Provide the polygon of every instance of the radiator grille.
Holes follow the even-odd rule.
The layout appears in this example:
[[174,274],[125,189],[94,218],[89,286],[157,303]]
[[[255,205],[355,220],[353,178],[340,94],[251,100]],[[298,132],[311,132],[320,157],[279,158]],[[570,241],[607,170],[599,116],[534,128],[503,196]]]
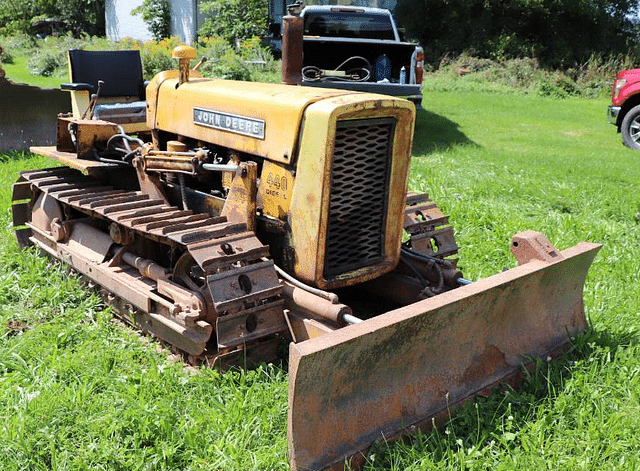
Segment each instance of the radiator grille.
[[338,122],[335,137],[325,259],[324,277],[327,278],[380,262],[384,256],[384,232],[388,193],[390,158],[392,150],[392,139],[395,123],[394,119],[374,119],[370,120],[348,121]]

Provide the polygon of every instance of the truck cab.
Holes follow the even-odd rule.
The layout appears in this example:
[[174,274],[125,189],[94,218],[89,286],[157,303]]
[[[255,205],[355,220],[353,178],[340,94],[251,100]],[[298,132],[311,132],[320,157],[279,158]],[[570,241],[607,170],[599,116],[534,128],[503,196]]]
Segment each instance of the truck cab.
[[640,69],[622,70],[617,76],[613,85],[611,103],[608,109],[607,114],[609,123],[617,127],[618,132],[622,134],[623,142],[629,147],[635,149],[640,150]]
[[322,37],[347,38],[353,38],[365,40],[388,40],[401,43],[401,37],[392,16],[388,10],[377,8],[351,7],[330,6],[307,6],[301,14],[305,19],[304,33],[309,39]]

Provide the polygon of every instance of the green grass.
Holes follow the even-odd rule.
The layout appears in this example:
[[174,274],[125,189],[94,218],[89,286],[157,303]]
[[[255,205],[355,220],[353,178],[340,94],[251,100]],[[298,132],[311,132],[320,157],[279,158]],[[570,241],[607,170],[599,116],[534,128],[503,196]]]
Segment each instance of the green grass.
[[56,76],[48,77],[36,75],[32,75],[29,71],[27,56],[19,56],[14,58],[13,63],[3,63],[2,66],[6,73],[5,77],[15,83],[32,85],[42,88],[59,89],[61,83],[69,81],[67,76],[62,77]]
[[368,469],[420,470],[433,469],[639,469],[640,443],[635,432],[640,429],[638,339],[640,303],[635,278],[640,257],[640,211],[638,153],[622,146],[614,128],[605,123],[606,100],[567,99],[561,100],[514,94],[480,93],[462,90],[455,93],[436,91],[426,93],[418,127],[410,187],[428,192],[450,216],[461,248],[460,264],[466,275],[475,280],[514,265],[506,247],[511,234],[531,228],[545,233],[561,250],[583,239],[604,244],[588,276],[584,298],[592,330],[578,340],[573,351],[558,362],[542,363],[520,391],[505,390],[466,407],[464,414],[452,419],[445,430],[417,437],[409,442],[381,446]]
[[[529,228],[544,232],[560,250],[584,240],[605,244],[587,278],[584,299],[592,330],[577,339],[573,349],[559,361],[540,362],[518,391],[503,386],[491,396],[468,404],[441,429],[406,441],[377,445],[367,456],[366,470],[515,470],[548,469],[611,470],[640,468],[640,346],[638,342],[640,304],[636,279],[640,257],[640,183],[639,154],[623,146],[613,127],[605,123],[606,99],[553,99],[502,91],[481,92],[461,80],[453,93],[427,84],[423,111],[419,111],[410,186],[415,190],[427,191],[451,217],[460,247],[460,265],[468,279],[483,278],[515,264],[508,250],[510,236]],[[0,168],[1,237],[0,266],[0,470],[148,469],[203,470],[286,469],[286,372],[279,365],[222,374],[205,370],[196,372],[172,361],[168,352],[110,320],[112,314],[64,268],[31,250],[19,250],[10,235],[9,188],[19,170],[51,165],[43,158],[6,153]]]

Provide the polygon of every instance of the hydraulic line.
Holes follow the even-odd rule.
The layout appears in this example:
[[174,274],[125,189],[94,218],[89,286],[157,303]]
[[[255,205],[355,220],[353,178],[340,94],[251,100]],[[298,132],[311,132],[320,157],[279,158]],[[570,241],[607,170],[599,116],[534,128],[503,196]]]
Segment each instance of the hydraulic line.
[[[292,285],[305,291],[329,301],[333,304],[339,305],[338,296],[333,293],[327,292],[307,285],[303,283],[291,276],[275,264],[274,267],[279,276],[280,276]],[[341,313],[341,319],[348,324],[354,324],[362,322],[362,320],[348,313]]]
[[[403,245],[401,249],[402,254],[414,259],[429,263],[439,267],[439,272],[442,277],[442,271],[440,266],[445,264],[445,261],[435,257],[423,254],[418,253]],[[472,284],[472,281],[461,277],[458,277],[455,281],[461,285],[467,285]]]

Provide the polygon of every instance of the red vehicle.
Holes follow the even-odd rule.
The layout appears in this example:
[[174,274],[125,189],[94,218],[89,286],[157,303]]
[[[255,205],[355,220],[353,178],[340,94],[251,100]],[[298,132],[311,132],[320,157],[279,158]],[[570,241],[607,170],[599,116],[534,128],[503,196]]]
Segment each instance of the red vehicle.
[[624,143],[629,147],[635,149],[640,150],[640,69],[622,70],[618,75],[614,83],[612,94],[612,102],[608,109],[608,117],[610,124],[616,125],[623,138]]

